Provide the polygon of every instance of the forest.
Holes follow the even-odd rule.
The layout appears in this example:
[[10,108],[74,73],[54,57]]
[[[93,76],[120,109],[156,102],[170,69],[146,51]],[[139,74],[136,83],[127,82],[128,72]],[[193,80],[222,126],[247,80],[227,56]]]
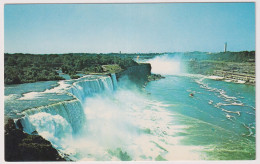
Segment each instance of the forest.
[[117,64],[123,69],[125,69],[131,66],[138,65],[135,61],[128,57],[120,57],[116,55],[89,54],[47,54],[43,55],[25,54],[20,53],[12,54],[5,53],[4,58],[4,84],[15,84],[28,83],[40,81],[59,80],[64,79],[56,72],[61,69],[64,74],[69,74],[71,78],[76,78],[79,76],[75,75],[79,72],[84,73],[90,73],[88,72],[97,73],[103,73],[102,65]]
[[[138,63],[133,60],[131,60],[137,56],[143,57],[141,58],[146,59],[152,58],[158,55],[162,55],[167,54],[171,55],[173,53],[148,53],[138,54],[134,53],[130,54],[124,53],[125,54],[117,53],[100,54],[88,53],[79,53],[57,54],[43,54],[39,55],[31,54],[25,54],[19,53],[11,54],[5,53],[4,58],[4,80],[5,84],[14,84],[29,83],[39,81],[60,80],[64,79],[56,72],[59,70],[66,74],[69,74],[72,79],[78,78],[77,73],[89,74],[90,73],[100,73],[104,72],[103,65],[112,65],[110,66],[117,65],[114,67],[119,67],[123,70],[131,66],[138,65]],[[255,62],[255,51],[227,52],[210,53],[200,52],[196,52],[176,53],[181,55],[181,59],[191,61],[192,63],[197,62],[210,61],[215,63],[215,65],[217,61],[222,63],[227,62],[237,62],[241,63],[248,62]],[[195,66],[193,63],[192,69]]]
[[208,60],[210,61],[214,61],[231,62],[254,62],[255,60],[255,51],[248,51],[232,52],[229,51],[225,52],[208,53],[202,52],[188,52],[183,54],[183,58],[186,59],[194,59],[200,61]]

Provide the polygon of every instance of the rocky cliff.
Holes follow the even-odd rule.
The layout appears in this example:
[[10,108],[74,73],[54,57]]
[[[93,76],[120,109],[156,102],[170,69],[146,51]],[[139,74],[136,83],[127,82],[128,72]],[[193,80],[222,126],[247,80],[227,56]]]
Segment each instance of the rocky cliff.
[[14,122],[12,119],[8,119],[10,120],[6,121],[5,128],[5,160],[8,161],[66,161],[58,154],[57,150],[52,147],[51,143],[40,136],[38,135],[30,135],[26,133],[25,133],[20,129],[16,129]]
[[139,85],[139,84],[141,85],[145,84],[148,80],[148,76],[151,75],[151,65],[148,63],[140,63],[139,65],[130,67],[123,71],[116,73],[116,76],[119,81],[120,81],[120,79],[126,76],[127,76],[129,80]]

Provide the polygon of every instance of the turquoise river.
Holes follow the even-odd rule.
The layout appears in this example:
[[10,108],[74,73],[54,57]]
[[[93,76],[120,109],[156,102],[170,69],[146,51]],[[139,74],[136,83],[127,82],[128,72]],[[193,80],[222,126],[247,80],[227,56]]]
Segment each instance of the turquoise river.
[[5,115],[12,118],[21,123],[25,132],[30,133],[36,132],[51,142],[61,155],[71,160],[79,161],[86,160],[108,161],[121,160],[133,160],[137,161],[156,160],[251,160],[255,159],[256,146],[255,141],[255,86],[214,80],[210,77],[186,73],[182,70],[180,61],[166,59],[158,57],[144,61],[151,63],[153,73],[162,74],[165,78],[149,82],[145,87],[141,89],[124,77],[117,79],[114,74],[107,76],[88,75],[76,80],[41,82],[17,85],[5,85]]

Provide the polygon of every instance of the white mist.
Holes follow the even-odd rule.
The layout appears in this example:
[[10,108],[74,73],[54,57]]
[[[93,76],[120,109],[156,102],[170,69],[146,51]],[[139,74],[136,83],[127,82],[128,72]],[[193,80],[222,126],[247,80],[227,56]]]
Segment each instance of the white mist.
[[183,73],[183,70],[181,65],[182,63],[180,57],[176,56],[165,55],[161,56],[157,56],[154,58],[147,61],[147,62],[151,64],[152,68],[151,72],[155,74],[168,75],[174,75],[178,74]]

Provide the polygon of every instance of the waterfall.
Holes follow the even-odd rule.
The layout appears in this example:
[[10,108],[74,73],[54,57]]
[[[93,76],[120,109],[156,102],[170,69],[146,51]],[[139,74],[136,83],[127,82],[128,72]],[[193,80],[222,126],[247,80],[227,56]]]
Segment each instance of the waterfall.
[[[35,114],[26,116],[21,119],[20,120],[25,132],[29,133],[33,133],[37,131],[37,133],[43,137],[48,140],[57,148],[61,148],[63,143],[63,140],[66,140],[72,138],[73,132],[73,130],[70,124],[60,115],[55,115],[48,113],[44,112],[40,112]],[[74,129],[75,131],[75,126]]]
[[115,73],[111,73],[111,76],[113,84],[114,90],[118,89],[117,88],[117,81]]
[[88,97],[92,96],[97,93],[100,93],[106,91],[110,92],[114,90],[114,83],[116,83],[116,81],[111,81],[113,80],[109,77],[104,77],[96,79],[79,81],[74,83],[70,90],[71,93],[75,96],[83,103],[84,103],[86,97]]
[[[20,119],[21,123],[25,132],[29,133],[29,134],[36,130],[38,130],[32,122],[31,117],[39,113],[47,113],[53,116],[57,116],[58,115],[62,117],[67,123],[69,123],[72,129],[73,133],[78,133],[80,129],[85,122],[84,112],[82,107],[79,101],[75,99],[75,100],[66,101],[64,102],[60,102],[56,104],[34,108],[26,110],[21,113],[25,116]],[[52,122],[56,124],[55,120]],[[59,126],[58,124],[57,127]]]
[[87,97],[90,97],[103,92],[111,92],[117,87],[117,83],[115,74],[114,74],[110,76],[86,76],[76,80],[64,81],[65,85],[60,85],[53,89],[45,92],[41,92],[41,94],[48,93],[53,91],[54,94],[63,94],[72,95],[72,99],[44,106],[35,107],[33,108],[27,109],[20,113],[23,117],[15,120],[18,128],[18,120],[20,125],[22,125],[23,131],[29,134],[33,134],[37,133],[43,137],[51,142],[56,149],[63,150],[67,153],[70,148],[69,143],[71,139],[79,135],[85,131],[81,130],[84,129],[87,123],[86,120],[86,114],[83,108],[83,104],[89,102],[85,102]]
[[[49,133],[54,133],[58,136],[65,131],[70,131],[74,134],[78,133],[86,122],[85,114],[83,109],[83,105],[86,97],[90,97],[97,93],[106,92],[112,92],[117,85],[116,77],[113,74],[112,78],[109,76],[99,76],[92,78],[87,77],[76,80],[71,85],[67,91],[68,94],[72,94],[76,97],[73,100],[65,101],[45,106],[42,106],[34,108],[28,109],[22,112],[23,117],[19,119],[24,131],[30,134],[36,131],[39,133],[45,130]],[[44,128],[45,126],[50,128]],[[69,127],[69,130],[65,127]]]

